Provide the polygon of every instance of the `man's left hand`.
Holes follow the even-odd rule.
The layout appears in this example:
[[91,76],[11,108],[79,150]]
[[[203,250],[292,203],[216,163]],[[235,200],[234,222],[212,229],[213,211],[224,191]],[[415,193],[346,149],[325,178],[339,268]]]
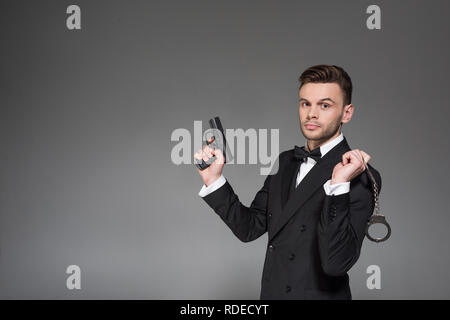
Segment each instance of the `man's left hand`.
[[366,163],[372,158],[368,154],[363,151],[358,149],[354,149],[347,152],[342,156],[342,161],[335,166],[333,170],[331,182],[330,184],[334,184],[344,182],[348,182],[366,170],[364,159]]

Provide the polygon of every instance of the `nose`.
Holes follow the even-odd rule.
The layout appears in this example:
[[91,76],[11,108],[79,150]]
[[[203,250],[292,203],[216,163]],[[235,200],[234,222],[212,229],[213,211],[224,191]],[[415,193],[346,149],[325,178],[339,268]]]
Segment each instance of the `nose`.
[[308,119],[314,118],[318,118],[319,110],[318,112],[318,107],[316,106],[311,106],[309,109],[307,116],[308,116]]

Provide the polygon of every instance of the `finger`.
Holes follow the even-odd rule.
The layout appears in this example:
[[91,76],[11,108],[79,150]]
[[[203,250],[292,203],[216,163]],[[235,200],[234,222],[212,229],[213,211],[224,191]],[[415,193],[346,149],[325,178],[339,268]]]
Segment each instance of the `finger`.
[[342,157],[342,164],[345,165],[349,163],[351,158],[351,153],[349,152],[347,152],[343,154]]
[[364,171],[366,167],[365,164],[364,159],[362,155],[360,150],[358,149],[357,149],[352,150],[352,151],[354,158],[353,162],[357,165],[359,166],[361,171]]
[[363,165],[363,156],[361,154],[359,149],[354,149],[356,150],[351,150],[352,156],[352,163],[353,161],[356,165],[357,164]]
[[212,157],[212,153],[211,153],[213,149],[213,148],[207,145],[205,145],[203,151],[208,157]]
[[198,160],[201,160],[202,158],[202,151],[201,149],[199,150],[194,154],[194,158]]
[[209,145],[205,145],[202,147],[202,151],[205,153],[208,153],[211,148]]
[[363,170],[365,170],[367,162],[370,160],[370,156],[368,154],[361,150],[357,149],[358,153],[358,157],[362,159],[361,161],[363,162],[362,166],[361,166]]
[[219,164],[223,164],[224,162],[224,156],[221,149],[213,149],[212,152],[212,154],[216,156],[217,160],[218,165]]
[[361,151],[362,150],[357,150],[358,156],[361,162],[362,162],[362,165],[365,169],[365,166],[366,162],[364,157]]
[[205,162],[209,160],[208,151],[208,150],[204,148],[202,152],[202,158]]
[[353,149],[355,150],[351,150],[352,154],[354,157],[355,158],[362,162],[363,160],[363,158],[361,154],[359,149]]
[[361,150],[362,155],[366,163],[371,159],[371,156],[365,152]]
[[203,153],[202,158],[206,163],[209,159],[209,158],[206,153]]
[[208,147],[208,149],[205,149],[203,152],[206,157],[209,158],[211,157],[211,151]]
[[360,164],[360,168],[363,172],[366,168],[366,163],[363,156],[361,152],[362,151],[358,149],[357,151],[358,157]]

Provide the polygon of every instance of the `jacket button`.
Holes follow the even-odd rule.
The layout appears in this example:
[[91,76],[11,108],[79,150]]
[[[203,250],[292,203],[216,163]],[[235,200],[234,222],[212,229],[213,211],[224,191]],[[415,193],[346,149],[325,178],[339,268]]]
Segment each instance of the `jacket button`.
[[291,260],[291,261],[295,259],[295,254],[293,253],[291,253],[290,257],[289,255],[289,260]]
[[300,231],[303,232],[306,230],[306,226],[305,225],[301,225],[300,227]]
[[271,212],[270,214],[269,212],[268,217],[271,218],[272,216]]
[[273,251],[274,249],[274,247],[271,243],[269,246],[269,251]]
[[291,287],[290,286],[286,286],[285,290],[288,294],[291,290]]

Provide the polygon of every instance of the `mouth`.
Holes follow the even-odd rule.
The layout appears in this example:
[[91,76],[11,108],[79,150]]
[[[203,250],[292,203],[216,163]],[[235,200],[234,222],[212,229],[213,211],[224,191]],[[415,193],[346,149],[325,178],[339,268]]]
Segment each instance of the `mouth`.
[[320,127],[319,125],[314,125],[316,124],[307,123],[309,124],[305,124],[305,127],[309,130],[314,130]]

